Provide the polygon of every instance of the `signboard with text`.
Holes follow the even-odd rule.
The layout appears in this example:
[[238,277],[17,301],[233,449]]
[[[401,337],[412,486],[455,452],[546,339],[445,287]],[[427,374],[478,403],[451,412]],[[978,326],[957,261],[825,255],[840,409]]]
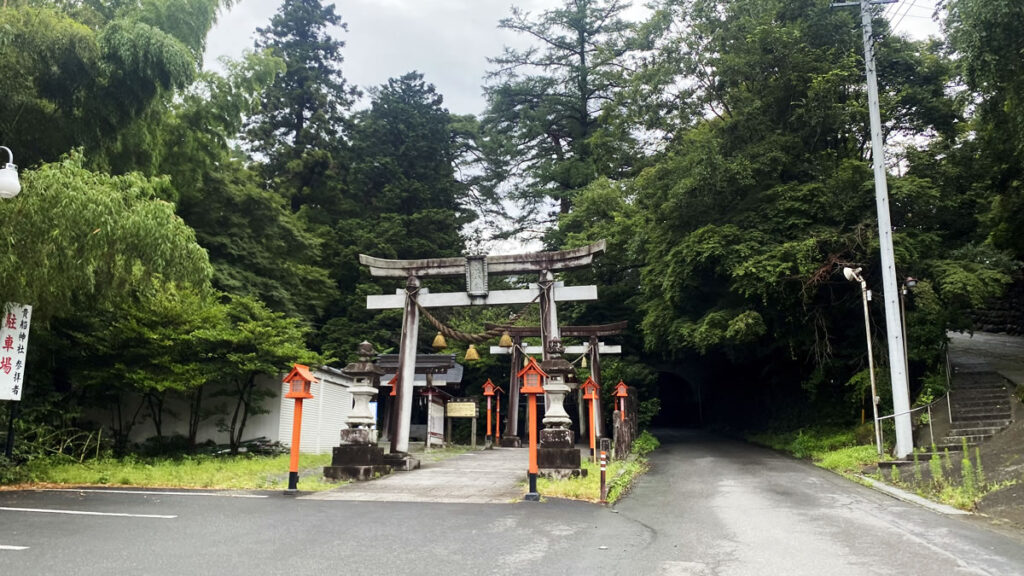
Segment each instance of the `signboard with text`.
[[429,402],[427,430],[427,436],[431,445],[443,445],[444,441],[444,428],[445,408],[443,403],[438,399]]
[[448,418],[476,418],[478,414],[478,410],[477,403],[471,399],[458,398],[449,400],[446,407],[447,411]]
[[0,323],[0,400],[20,400],[24,383],[25,363],[32,306],[12,303],[8,303],[2,310],[2,323]]

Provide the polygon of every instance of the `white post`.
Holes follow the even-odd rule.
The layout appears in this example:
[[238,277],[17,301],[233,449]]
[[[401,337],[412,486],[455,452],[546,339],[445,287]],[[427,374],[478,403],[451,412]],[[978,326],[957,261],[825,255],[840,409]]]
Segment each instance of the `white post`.
[[908,385],[902,333],[902,324],[898,299],[899,295],[895,267],[883,145],[875,62],[873,52],[871,0],[860,0],[864,53],[867,81],[877,215],[879,233],[888,344],[890,373],[895,417],[896,441],[896,456],[902,458],[913,452],[913,444]]

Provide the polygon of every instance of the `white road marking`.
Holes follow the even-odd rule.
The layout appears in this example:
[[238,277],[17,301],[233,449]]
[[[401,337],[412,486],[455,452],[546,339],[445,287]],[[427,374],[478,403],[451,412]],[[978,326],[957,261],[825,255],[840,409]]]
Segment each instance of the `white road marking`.
[[51,509],[19,508],[13,507],[0,507],[0,511],[30,512],[41,513],[49,513],[75,515],[107,516],[122,517],[143,518],[172,519],[177,518],[177,515],[157,515],[101,512]]
[[9,550],[16,551],[25,550],[29,548],[30,547],[24,546],[2,545],[0,545],[0,550]]
[[233,493],[209,492],[191,492],[155,491],[129,490],[89,489],[38,489],[39,492],[75,492],[106,493],[129,494],[156,495],[185,496],[212,496],[242,498],[268,498],[268,495],[238,494]]

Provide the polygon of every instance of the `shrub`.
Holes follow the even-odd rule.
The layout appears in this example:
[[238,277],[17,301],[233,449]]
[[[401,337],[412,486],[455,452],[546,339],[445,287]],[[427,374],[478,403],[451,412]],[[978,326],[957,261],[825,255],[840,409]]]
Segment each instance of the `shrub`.
[[660,441],[648,431],[644,430],[633,442],[631,447],[632,453],[639,457],[644,457],[648,454],[656,449],[660,446]]

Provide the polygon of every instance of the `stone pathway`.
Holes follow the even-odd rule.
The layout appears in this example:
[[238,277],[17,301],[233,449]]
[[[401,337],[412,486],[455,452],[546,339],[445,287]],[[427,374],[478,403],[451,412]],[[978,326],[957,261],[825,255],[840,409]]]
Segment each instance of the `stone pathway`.
[[467,452],[438,462],[424,463],[420,469],[407,472],[395,472],[386,477],[366,482],[354,482],[333,490],[316,493],[300,497],[303,499],[322,500],[461,503],[509,503],[521,501],[525,490],[526,472],[528,464],[528,451],[524,448],[495,448],[490,450]]

